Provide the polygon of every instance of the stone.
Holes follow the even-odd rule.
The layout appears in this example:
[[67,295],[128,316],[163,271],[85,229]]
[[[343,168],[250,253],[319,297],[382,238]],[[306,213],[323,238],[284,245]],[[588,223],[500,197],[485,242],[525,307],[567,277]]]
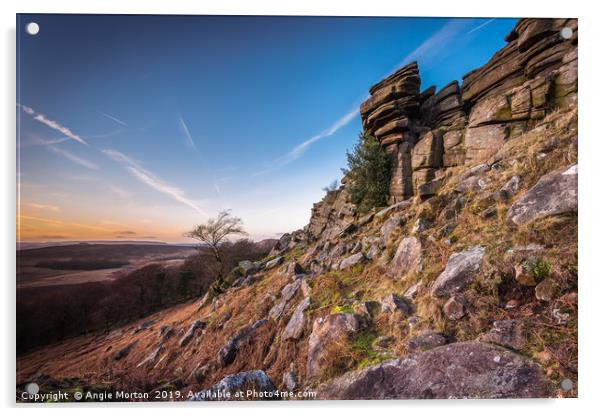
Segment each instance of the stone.
[[484,184],[479,177],[475,176],[471,176],[459,182],[454,188],[454,191],[459,193],[464,194],[472,193],[481,191],[484,187]]
[[240,267],[243,273],[243,276],[246,276],[250,274],[254,274],[258,272],[259,268],[255,263],[248,260],[244,260],[240,262],[239,262],[238,266]]
[[448,296],[463,289],[475,279],[480,270],[485,251],[483,247],[479,246],[475,246],[465,251],[456,253],[450,256],[444,271],[436,279],[431,288],[431,292],[434,296],[441,297]]
[[431,330],[424,330],[413,336],[408,340],[408,350],[411,352],[424,351],[432,349],[446,344],[446,340],[444,336]]
[[204,328],[206,324],[202,321],[201,320],[197,320],[192,323],[187,331],[184,335],[180,340],[179,342],[179,346],[182,347],[186,346],[192,339],[196,334],[196,332],[200,329]]
[[267,269],[271,269],[278,266],[282,264],[284,260],[284,257],[280,256],[277,257],[269,261],[265,264],[265,268]]
[[578,204],[578,165],[576,164],[552,172],[545,175],[529,190],[513,203],[507,213],[506,219],[511,224],[520,226],[545,217],[576,211]]
[[507,201],[511,199],[518,191],[520,183],[520,177],[515,175],[510,178],[500,189],[498,193],[502,200]]
[[382,241],[386,243],[391,235],[395,230],[400,228],[401,224],[402,224],[400,215],[393,215],[384,222],[380,229],[380,234],[382,238]]
[[507,136],[506,126],[498,124],[494,124],[477,127],[468,128],[465,136],[466,158],[466,164],[472,165],[484,162],[497,152],[503,145]]
[[353,305],[353,309],[355,313],[361,316],[366,318],[371,319],[377,314],[380,309],[380,305],[379,302],[373,301],[362,301],[360,302],[355,302]]
[[546,278],[538,284],[535,288],[535,295],[538,300],[548,302],[552,300],[555,296],[557,287],[553,280],[549,278]]
[[430,222],[424,218],[420,217],[415,221],[415,222],[411,230],[412,235],[413,234],[418,234],[422,233],[427,230],[430,226]]
[[290,391],[294,390],[297,386],[298,380],[297,375],[295,371],[288,371],[283,374],[282,384],[286,387],[288,391]]
[[310,298],[306,296],[299,304],[295,309],[291,317],[284,330],[282,337],[283,340],[292,340],[299,339],[303,332],[305,325],[305,317],[304,313],[306,309],[310,306]]
[[443,145],[445,152],[462,143],[463,137],[463,130],[453,130],[446,132],[443,136]]
[[508,121],[512,119],[511,114],[510,103],[505,95],[496,95],[477,101],[476,105],[471,110],[468,123],[469,127],[474,127],[486,124],[496,123]]
[[362,328],[360,321],[356,315],[345,313],[333,314],[318,318],[314,320],[308,343],[307,363],[306,376],[309,381],[320,377],[325,367],[330,364],[323,361],[326,351],[336,343],[340,342],[343,339],[348,339]]
[[422,256],[421,255],[422,246],[419,239],[413,236],[402,239],[397,249],[391,264],[391,271],[394,276],[398,278],[402,278],[412,271],[418,270],[421,263]]
[[374,219],[382,219],[388,215],[392,213],[401,211],[411,205],[411,201],[401,201],[379,211],[374,215]]
[[262,326],[268,322],[265,318],[261,320],[257,321],[253,324],[242,329],[238,333],[228,340],[224,346],[218,351],[217,357],[217,361],[220,366],[224,367],[234,362],[237,355],[240,344],[242,342],[254,334]]
[[404,293],[404,297],[410,299],[415,299],[416,296],[421,293],[424,287],[423,282],[419,281],[408,288]]
[[[277,389],[271,380],[263,370],[253,370],[230,375],[225,377],[217,383],[209,388],[209,391],[203,390],[194,394],[192,401],[217,401],[240,400],[275,400],[279,397],[276,395]],[[242,397],[236,397],[237,392],[243,392]],[[248,395],[247,392],[252,392],[258,395]]]
[[339,266],[339,269],[342,270],[355,266],[357,264],[359,264],[365,260],[365,257],[363,253],[359,252],[359,253],[354,254],[342,260]]
[[135,341],[131,343],[124,347],[114,354],[113,358],[116,362],[124,358],[129,355],[129,354],[135,345],[136,345],[137,341]]
[[304,273],[304,269],[302,267],[298,262],[293,260],[288,264],[287,269],[287,275],[288,275],[294,278],[296,276]]
[[446,317],[451,320],[458,320],[462,318],[465,314],[465,308],[463,300],[455,296],[451,296],[446,302],[443,307],[443,311]]
[[381,351],[389,349],[394,342],[395,341],[393,337],[389,336],[381,335],[376,338],[372,343],[373,350],[374,349],[378,351]]
[[410,399],[438,399],[461,398],[485,399],[506,398],[542,398],[551,396],[551,387],[540,366],[533,361],[508,350],[489,344],[473,341],[469,341],[440,346],[428,351],[411,354],[403,358],[384,362],[361,370],[350,372],[318,386],[317,393],[321,399],[338,400],[353,399],[357,400]]
[[443,151],[443,143],[441,133],[430,131],[421,137],[412,150],[412,168],[415,170],[422,168],[437,168],[441,166]]
[[298,279],[284,286],[281,292],[281,295],[279,299],[269,311],[268,316],[275,321],[279,320],[286,308],[289,302],[297,292],[301,285],[301,279]]
[[417,191],[418,195],[423,198],[432,196],[437,194],[439,190],[440,190],[444,183],[444,179],[444,178],[433,180],[432,181],[426,182],[418,186]]
[[537,282],[532,274],[528,272],[522,264],[518,264],[514,266],[514,279],[520,284],[524,286],[536,286]]
[[517,350],[519,350],[525,346],[526,341],[524,335],[524,328],[521,321],[512,319],[508,320],[495,321],[491,330],[480,338],[483,341],[497,344]]
[[405,299],[397,294],[391,293],[383,298],[381,301],[381,311],[386,313],[387,312],[395,312],[399,311],[408,316],[412,314],[412,307],[410,303]]

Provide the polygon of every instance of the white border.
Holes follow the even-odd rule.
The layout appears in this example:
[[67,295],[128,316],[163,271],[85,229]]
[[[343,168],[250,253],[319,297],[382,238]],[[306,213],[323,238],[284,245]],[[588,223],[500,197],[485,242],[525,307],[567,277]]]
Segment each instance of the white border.
[[[261,411],[266,414],[304,414],[341,408],[347,414],[364,414],[375,406],[379,412],[412,412],[421,416],[430,412],[493,415],[529,411],[550,415],[592,411],[600,401],[600,317],[602,266],[599,255],[602,232],[599,213],[600,161],[602,154],[602,136],[597,122],[602,116],[600,101],[600,48],[602,19],[595,9],[595,2],[506,0],[497,2],[455,0],[451,1],[382,1],[323,0],[316,2],[298,0],[270,1],[134,0],[75,1],[63,0],[22,0],[11,3],[5,0],[0,3],[3,34],[1,62],[3,98],[0,105],[4,135],[2,139],[2,187],[4,195],[2,209],[1,263],[5,272],[1,278],[4,285],[2,308],[4,319],[0,345],[2,349],[2,374],[0,388],[3,407],[9,407],[9,413],[31,412],[33,407],[14,407],[15,373],[14,352],[15,234],[15,13],[103,13],[126,14],[201,14],[338,15],[359,16],[367,15],[507,17],[578,17],[580,21],[579,108],[581,141],[579,145],[580,173],[579,253],[580,267],[579,399],[565,400],[448,401],[324,402],[214,404],[192,407],[179,404],[132,404],[124,408],[118,404],[99,404],[84,411],[91,415],[105,415],[107,411],[129,414],[143,411],[150,415],[179,411],[198,414],[217,413],[227,415]],[[82,414],[83,406],[48,406],[43,407],[46,412],[61,414]]]

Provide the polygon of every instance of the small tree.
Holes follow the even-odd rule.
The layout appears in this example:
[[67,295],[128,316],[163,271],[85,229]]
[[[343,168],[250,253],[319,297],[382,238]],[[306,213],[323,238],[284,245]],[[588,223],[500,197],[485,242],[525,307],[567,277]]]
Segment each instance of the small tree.
[[[215,259],[218,264],[218,287],[223,281],[223,263],[220,251],[220,245],[228,240],[226,239],[232,235],[247,235],[243,228],[243,223],[240,218],[232,216],[229,209],[220,212],[216,218],[209,219],[206,223],[197,226],[192,230],[186,233],[185,236],[192,238],[208,246],[211,250]],[[202,245],[198,249],[202,249]]]
[[349,180],[349,184],[347,188],[349,192],[351,202],[355,204],[360,212],[365,212],[373,208],[386,205],[388,196],[391,177],[390,168],[390,160],[376,139],[372,136],[364,133],[359,135],[359,141],[354,147],[353,152],[347,152],[348,169],[342,169]]

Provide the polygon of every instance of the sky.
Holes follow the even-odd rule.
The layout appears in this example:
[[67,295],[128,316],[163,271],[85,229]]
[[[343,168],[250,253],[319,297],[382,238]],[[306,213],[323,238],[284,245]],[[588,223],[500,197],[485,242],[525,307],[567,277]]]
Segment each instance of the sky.
[[[21,241],[109,240],[153,240],[171,242],[190,242],[183,234],[226,208],[242,219],[251,239],[273,238],[304,226],[309,220],[312,205],[324,196],[322,188],[341,177],[347,150],[353,147],[361,130],[359,104],[368,97],[369,87],[405,64],[418,60],[423,90],[433,84],[439,88],[487,62],[491,55],[505,44],[503,38],[513,27],[517,19],[195,16],[21,15],[17,19],[17,166],[18,198],[17,239]],[[39,33],[31,36],[24,31],[29,22],[39,23]]]

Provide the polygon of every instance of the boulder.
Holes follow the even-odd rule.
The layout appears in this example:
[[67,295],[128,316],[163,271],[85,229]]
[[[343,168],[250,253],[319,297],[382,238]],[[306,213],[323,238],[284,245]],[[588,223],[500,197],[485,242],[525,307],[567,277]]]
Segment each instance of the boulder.
[[339,266],[339,269],[342,270],[352,267],[364,261],[365,257],[363,253],[359,252],[359,253],[354,254],[342,260]]
[[511,199],[518,191],[520,183],[520,177],[515,175],[510,178],[500,189],[498,193],[500,199],[507,201]]
[[271,380],[263,370],[253,370],[227,376],[211,387],[207,390],[200,391],[191,398],[192,401],[217,401],[240,400],[275,400],[279,397],[276,395],[277,389]]
[[576,164],[552,172],[545,175],[529,190],[517,200],[509,209],[506,218],[509,223],[515,225],[523,225],[538,219],[544,218],[550,216],[576,211],[578,206],[578,165]]
[[432,349],[446,344],[446,340],[444,336],[434,331],[426,329],[409,338],[407,347],[410,352],[424,351]]
[[402,278],[410,272],[418,269],[421,263],[422,256],[421,255],[422,246],[419,239],[413,236],[402,239],[397,249],[391,264],[392,274],[398,278]]
[[239,262],[238,266],[240,267],[243,274],[243,276],[248,276],[246,275],[257,273],[259,270],[259,268],[255,263],[248,260],[244,260]]
[[448,299],[448,301],[444,304],[443,311],[447,318],[451,320],[458,320],[462,318],[465,314],[465,309],[464,302],[456,296],[453,296]]
[[306,309],[310,306],[310,298],[306,296],[299,304],[295,309],[291,317],[284,330],[282,337],[283,340],[297,339],[301,337],[305,326],[305,317],[304,313]]
[[270,310],[268,314],[270,318],[276,321],[279,320],[283,313],[287,307],[288,303],[298,291],[302,283],[302,279],[297,279],[288,284],[282,289],[280,298],[279,299]]
[[284,258],[283,256],[279,256],[269,261],[265,264],[265,268],[268,269],[270,269],[278,266],[282,264],[284,260]]
[[397,294],[391,293],[383,298],[381,301],[381,312],[393,312],[400,311],[406,315],[412,315],[412,307],[410,303],[405,299]]
[[452,254],[448,260],[445,270],[439,275],[431,287],[431,291],[434,296],[441,297],[448,296],[463,289],[475,279],[480,270],[485,251],[483,247],[479,246],[475,246],[465,251]]
[[400,215],[393,215],[386,220],[383,224],[380,229],[380,234],[384,243],[386,243],[391,235],[395,230],[400,228],[402,222]]
[[182,347],[186,346],[192,339],[196,334],[196,332],[200,329],[204,328],[206,324],[202,321],[200,320],[196,320],[196,321],[192,323],[187,331],[184,335],[180,340],[179,342],[179,346]]
[[525,346],[524,328],[521,321],[511,319],[509,320],[494,321],[492,329],[481,337],[482,342],[483,341],[497,344],[517,350],[519,350]]
[[553,280],[549,278],[546,278],[538,284],[535,288],[535,295],[538,300],[547,302],[551,301],[554,297],[556,293],[557,287]]
[[318,398],[332,400],[435,399],[468,398],[493,399],[498,398],[539,398],[548,397],[551,393],[549,381],[545,377],[540,366],[531,360],[505,349],[489,344],[473,341],[468,341],[441,346],[428,351],[409,355],[401,359],[388,361],[362,370],[351,372],[317,387]]
[[318,378],[322,372],[330,363],[324,362],[325,354],[330,347],[344,339],[348,339],[361,329],[361,322],[355,314],[342,313],[325,316],[314,320],[311,333],[308,344],[307,363],[306,376],[308,380]]

